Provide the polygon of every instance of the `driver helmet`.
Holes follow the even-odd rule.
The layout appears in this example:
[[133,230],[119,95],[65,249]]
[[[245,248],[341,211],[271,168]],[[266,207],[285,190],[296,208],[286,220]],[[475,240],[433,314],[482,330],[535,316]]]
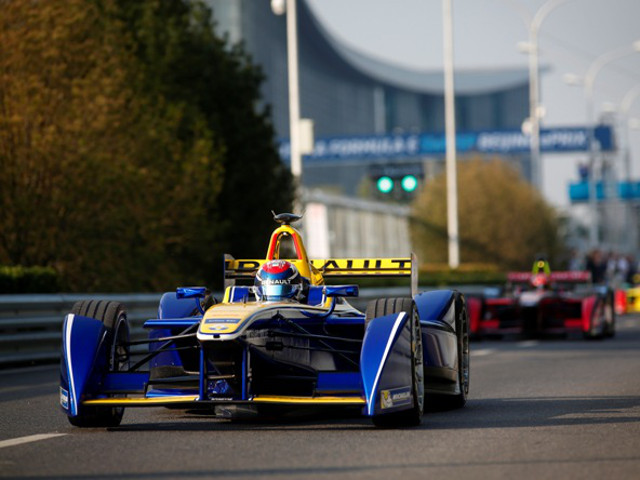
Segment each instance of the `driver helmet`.
[[550,282],[550,280],[547,274],[543,273],[537,273],[532,276],[531,281],[532,286],[537,288],[540,289],[544,289],[548,287]]
[[255,291],[258,299],[266,301],[272,301],[293,300],[298,299],[303,290],[303,279],[297,269],[291,262],[284,260],[270,260],[261,266],[256,275],[255,280]]

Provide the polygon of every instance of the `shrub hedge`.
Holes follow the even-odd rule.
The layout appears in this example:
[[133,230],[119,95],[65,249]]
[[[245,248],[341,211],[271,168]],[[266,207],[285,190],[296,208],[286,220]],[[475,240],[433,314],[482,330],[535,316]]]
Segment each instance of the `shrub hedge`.
[[[465,264],[453,271],[446,265],[437,265],[431,264],[420,266],[419,275],[419,285],[426,287],[435,287],[471,285],[503,285],[506,281],[506,274],[493,265],[473,264]],[[62,291],[63,287],[59,274],[51,267],[0,266],[0,294],[47,293],[54,293]],[[409,282],[406,278],[376,278],[370,277],[357,279],[332,279],[327,283],[356,283],[363,287],[403,286]]]
[[460,265],[456,270],[450,269],[448,265],[442,264],[435,264],[421,265],[419,271],[419,284],[423,286],[473,285],[485,285],[489,284],[493,285],[497,284],[501,285],[506,282],[506,273],[498,269],[497,265],[489,264],[481,264],[472,263]]
[[0,294],[48,293],[55,293],[61,291],[60,278],[57,272],[52,267],[34,267],[12,266],[0,266]]
[[[499,270],[497,266],[484,264],[461,264],[458,269],[453,270],[443,264],[429,264],[419,266],[419,286],[424,287],[438,287],[476,285],[505,285],[507,276],[505,271]],[[328,279],[327,283],[333,284],[356,283],[363,288],[372,287],[381,287],[404,286],[409,285],[409,280],[405,278],[383,277],[379,278],[373,277],[363,278],[334,278]]]

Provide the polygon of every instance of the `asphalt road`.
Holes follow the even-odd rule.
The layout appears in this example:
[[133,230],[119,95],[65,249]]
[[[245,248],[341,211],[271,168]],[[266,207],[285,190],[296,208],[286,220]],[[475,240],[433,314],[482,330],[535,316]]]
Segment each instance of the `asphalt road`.
[[474,479],[478,478],[535,479],[640,479],[640,315],[618,319],[617,337],[605,341],[553,340],[535,342],[489,341],[472,343],[471,399],[463,410],[426,413],[422,427],[402,430],[377,430],[364,418],[318,418],[276,423],[237,423],[160,408],[127,410],[122,426],[113,430],[71,428],[57,406],[57,368],[52,365],[0,372],[0,478],[74,479],[81,478],[192,479],[209,478],[234,479],[322,479],[419,478]]

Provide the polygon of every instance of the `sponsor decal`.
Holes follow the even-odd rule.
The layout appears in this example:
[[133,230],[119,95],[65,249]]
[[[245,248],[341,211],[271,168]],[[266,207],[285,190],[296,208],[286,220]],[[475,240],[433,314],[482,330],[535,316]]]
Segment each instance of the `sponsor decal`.
[[233,327],[225,324],[216,324],[212,325],[208,325],[206,328],[206,332],[217,331],[224,331],[230,329],[234,328]]
[[239,273],[249,272],[247,273],[255,272],[260,266],[260,261],[252,260],[239,260],[235,261],[229,260],[225,260],[225,270],[235,270]]
[[[217,380],[213,382],[208,382],[208,386],[207,390],[210,395],[214,394],[215,395],[228,394],[231,390],[230,386],[226,380]],[[231,400],[231,398],[223,398],[226,400]],[[220,399],[222,398],[217,398]]]
[[411,258],[373,258],[371,259],[340,259],[312,260],[313,266],[323,273],[358,271],[389,271],[390,273],[407,270],[411,271]]
[[[444,133],[423,132],[415,134],[343,136],[316,138],[312,154],[305,156],[305,160],[315,162],[349,160],[367,161],[373,158],[399,159],[405,157],[413,157],[429,154],[444,154],[446,150],[446,138]],[[530,150],[530,136],[517,129],[504,130],[460,131],[456,133],[456,145],[459,152],[475,151],[485,153],[522,153]],[[584,127],[558,127],[542,129],[540,133],[540,147],[543,152],[558,152],[589,151],[589,129]],[[594,139],[599,145],[599,150],[610,151],[615,148],[612,126],[599,125],[595,128]],[[281,159],[290,160],[290,141],[281,138],[279,149]]]
[[[324,274],[338,273],[359,273],[363,274],[370,273],[374,274],[380,272],[398,275],[407,274],[411,271],[411,258],[406,257],[404,258],[369,258],[347,259],[311,259],[312,266],[319,270]],[[241,277],[244,275],[253,275],[260,267],[262,261],[250,260],[227,260],[225,263],[226,274],[227,278]]]
[[542,298],[547,295],[543,290],[542,292],[536,291],[532,291],[530,292],[523,292],[520,297],[519,300],[520,305],[529,307],[532,306],[537,306]]
[[288,285],[291,283],[289,279],[267,279],[263,281],[263,285]]
[[391,399],[391,395],[389,390],[385,390],[381,391],[381,408],[383,409],[390,408],[394,405]]
[[265,272],[275,274],[286,272],[291,266],[290,262],[283,260],[272,260],[266,264],[265,264],[263,268]]
[[66,410],[68,410],[68,391],[60,387],[60,405]]
[[412,398],[411,387],[404,387],[395,389],[387,390],[381,390],[381,409],[385,409],[407,405],[411,404]]
[[209,318],[204,321],[205,324],[236,324],[241,320],[239,319],[229,319],[213,318]]

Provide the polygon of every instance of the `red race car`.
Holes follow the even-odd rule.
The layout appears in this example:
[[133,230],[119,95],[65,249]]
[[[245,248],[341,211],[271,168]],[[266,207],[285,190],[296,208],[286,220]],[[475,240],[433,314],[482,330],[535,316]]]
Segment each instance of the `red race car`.
[[614,336],[615,330],[614,291],[606,286],[596,286],[592,284],[590,271],[569,271],[551,272],[547,260],[537,259],[531,272],[512,272],[508,274],[508,282],[503,294],[498,296],[472,296],[467,299],[470,318],[471,334],[476,338],[511,335],[532,338],[580,333],[586,338],[602,338]]

